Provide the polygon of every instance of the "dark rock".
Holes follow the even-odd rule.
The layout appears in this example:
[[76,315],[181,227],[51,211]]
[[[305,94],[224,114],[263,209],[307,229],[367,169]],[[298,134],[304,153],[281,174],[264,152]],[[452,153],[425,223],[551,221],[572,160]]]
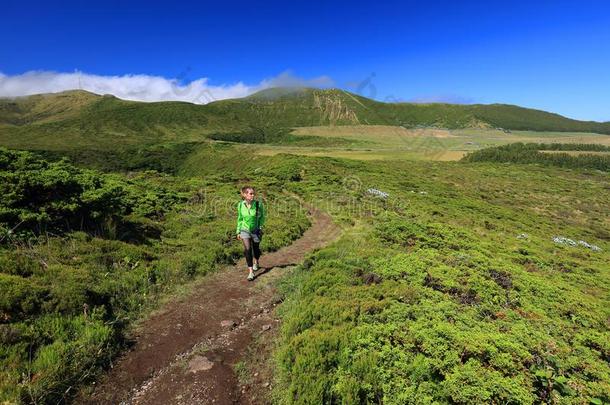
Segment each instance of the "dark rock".
[[0,325],[0,344],[11,344],[15,343],[19,341],[21,337],[21,331],[17,328],[13,326],[9,325]]
[[367,285],[376,284],[377,284],[381,283],[382,279],[380,276],[374,273],[366,273],[361,276],[362,281]]

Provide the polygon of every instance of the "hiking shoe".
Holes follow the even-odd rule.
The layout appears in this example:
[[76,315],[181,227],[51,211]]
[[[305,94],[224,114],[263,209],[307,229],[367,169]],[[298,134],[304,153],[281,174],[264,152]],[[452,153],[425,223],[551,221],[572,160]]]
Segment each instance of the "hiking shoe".
[[258,263],[254,263],[253,266],[253,271],[255,271],[255,272],[259,270],[259,268]]
[[248,275],[247,280],[250,281],[254,280],[255,276],[253,272],[254,271],[250,271]]

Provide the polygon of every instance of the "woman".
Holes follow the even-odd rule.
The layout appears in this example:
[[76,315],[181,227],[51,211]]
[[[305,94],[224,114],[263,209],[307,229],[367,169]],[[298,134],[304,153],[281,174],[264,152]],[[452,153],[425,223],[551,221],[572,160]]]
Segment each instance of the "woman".
[[237,238],[242,240],[248,269],[248,275],[247,280],[252,281],[255,277],[254,272],[258,270],[259,260],[261,254],[259,245],[262,235],[262,230],[265,220],[265,213],[263,204],[259,200],[254,200],[255,194],[254,188],[250,186],[244,186],[241,190],[243,200],[238,203],[237,208],[237,225],[236,230]]

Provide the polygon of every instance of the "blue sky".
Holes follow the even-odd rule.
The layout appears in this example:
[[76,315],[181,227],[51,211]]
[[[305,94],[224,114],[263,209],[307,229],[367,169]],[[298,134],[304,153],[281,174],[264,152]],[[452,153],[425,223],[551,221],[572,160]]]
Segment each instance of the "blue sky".
[[[273,84],[285,83],[277,77],[287,77],[307,84],[320,83],[359,92],[363,95],[383,100],[509,103],[556,112],[573,118],[610,121],[610,1],[512,1],[344,2],[217,2],[94,2],[34,2],[9,0],[0,7],[0,83],[4,80],[5,95],[48,88],[52,72],[64,74],[79,72],[89,80],[118,76],[124,78],[120,86],[129,86],[126,75],[139,75],[178,80],[171,83],[183,86],[199,79],[198,85],[218,92],[218,98],[245,93]],[[24,75],[32,71],[45,72],[46,76]],[[72,83],[64,75],[62,81],[54,77],[52,82]],[[112,93],[114,88],[107,80],[104,84]]]

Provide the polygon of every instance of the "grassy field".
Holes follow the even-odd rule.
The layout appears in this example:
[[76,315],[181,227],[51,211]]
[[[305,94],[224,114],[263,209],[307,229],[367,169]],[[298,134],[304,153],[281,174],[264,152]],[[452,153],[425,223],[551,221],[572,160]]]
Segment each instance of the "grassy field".
[[[530,149],[531,163],[519,160],[527,145],[496,151],[485,148],[521,142],[610,145],[610,136],[579,132],[547,132],[459,128],[471,122],[481,126],[483,116],[520,127],[523,115],[534,119],[533,127],[605,128],[604,124],[574,122],[546,113],[520,110],[510,106],[379,106],[371,100],[335,91],[301,93],[296,99],[286,94],[264,93],[247,99],[218,102],[204,108],[183,103],[137,103],[78,93],[54,103],[43,97],[0,104],[0,145],[40,151],[41,156],[0,151],[0,402],[47,403],[65,400],[75,386],[86,384],[123,348],[127,327],[160,298],[176,292],[174,288],[237,258],[241,248],[231,240],[236,190],[245,183],[255,184],[269,203],[268,231],[264,246],[268,251],[287,244],[302,233],[307,221],[295,200],[286,197],[285,189],[329,212],[346,231],[335,244],[314,253],[283,283],[282,332],[273,357],[275,403],[449,403],[610,404],[610,191],[607,172],[590,166],[555,167],[555,163],[605,162],[602,154],[548,158],[548,166]],[[454,161],[468,151],[491,151],[478,162]],[[402,128],[395,120],[426,121],[428,128]],[[433,128],[442,115],[454,130]],[[369,189],[389,193],[384,199]],[[268,119],[278,126],[260,126]],[[65,154],[74,164],[58,160]]]
[[[180,284],[238,255],[238,247],[227,242],[232,231],[231,209],[239,184],[254,183],[280,211],[270,210],[267,249],[285,244],[302,232],[302,211],[287,203],[280,190],[287,189],[329,212],[348,231],[335,245],[315,253],[285,282],[281,337],[275,353],[276,403],[504,403],[577,403],[609,400],[610,309],[610,214],[607,203],[610,198],[606,173],[529,165],[423,161],[368,161],[280,154],[268,156],[244,153],[249,144],[199,143],[177,167],[175,176],[153,173],[110,175],[108,185],[125,183],[147,213],[159,192],[184,196],[159,217],[129,217],[157,230],[145,243],[116,240],[81,231],[55,231],[39,239],[2,245],[0,259],[6,262],[0,280],[11,295],[2,302],[2,400],[40,402],[64,398],[66,387],[87,383],[121,346],[124,327],[141,314],[143,306]],[[554,242],[555,235],[585,242],[600,249]],[[67,181],[61,165],[49,172],[31,172],[44,179],[56,172],[58,181]],[[368,192],[370,187],[390,193],[386,200]],[[215,200],[213,213],[202,201]],[[17,179],[14,172],[3,172],[7,179]],[[11,198],[2,203],[14,211]],[[28,163],[23,169],[39,170]],[[15,186],[34,184],[14,181]]]
[[[300,182],[291,184],[291,189],[328,208],[336,218],[354,226],[335,245],[315,253],[286,281],[281,342],[275,354],[277,403],[382,403],[386,404],[471,403],[605,403],[610,400],[610,323],[610,212],[606,203],[610,197],[606,174],[528,165],[471,164],[451,162],[327,162],[321,159],[303,161],[307,171]],[[555,235],[585,241],[600,248],[599,252],[578,244],[572,246],[552,241]],[[389,193],[385,200],[367,192],[370,187]]]
[[263,155],[274,155],[280,153],[288,153],[309,156],[323,156],[364,160],[391,160],[408,159],[448,161],[461,159],[468,152],[488,147],[518,142],[593,144],[610,145],[610,136],[601,134],[557,132],[513,131],[508,133],[499,130],[483,129],[461,129],[455,130],[426,128],[418,129],[407,129],[402,127],[374,125],[360,125],[356,126],[323,126],[295,128],[292,133],[297,136],[313,136],[333,139],[338,138],[353,142],[351,145],[332,146],[323,148],[315,147],[303,147],[292,145],[267,145],[255,147],[256,153]]
[[[289,155],[260,156],[243,154],[244,145],[224,145],[222,154],[203,148],[193,155],[184,170],[194,176],[224,169],[253,176],[276,176],[290,190],[330,212],[347,230],[336,244],[315,253],[284,282],[281,338],[274,355],[275,384],[274,401],[279,404],[310,403],[459,403],[559,403],[572,404],[609,402],[610,378],[610,310],[610,214],[606,202],[610,197],[606,173],[537,166],[539,165],[416,161],[375,162]],[[367,192],[370,187],[389,193],[386,200]],[[560,237],[574,240],[573,246]]]

